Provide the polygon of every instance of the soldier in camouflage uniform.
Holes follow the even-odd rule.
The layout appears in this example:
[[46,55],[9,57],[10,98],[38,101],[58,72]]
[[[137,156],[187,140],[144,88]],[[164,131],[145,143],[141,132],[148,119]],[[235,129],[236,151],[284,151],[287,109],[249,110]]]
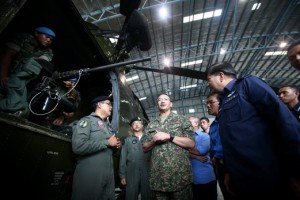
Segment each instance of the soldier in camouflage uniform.
[[6,43],[6,47],[1,55],[0,64],[0,87],[1,91],[0,102],[0,110],[10,113],[19,113],[18,116],[28,117],[29,112],[27,98],[27,90],[26,86],[30,81],[38,76],[42,69],[42,67],[37,60],[51,61],[53,56],[52,50],[50,47],[56,35],[52,30],[46,27],[39,27],[35,29],[34,35],[26,33],[18,33],[13,39]]
[[159,200],[165,200],[169,199],[174,200],[189,200],[193,199],[192,188],[193,178],[191,165],[189,159],[189,153],[188,149],[195,147],[193,128],[187,117],[175,114],[171,112],[172,103],[169,96],[164,93],[157,98],[158,108],[160,112],[160,116],[149,123],[144,136],[141,140],[144,152],[151,151],[152,155],[151,157],[150,178],[150,187],[152,191],[153,198]]
[[149,184],[150,168],[150,160],[151,152],[143,152],[142,145],[140,141],[143,135],[143,131],[144,127],[143,121],[140,117],[136,117],[131,120],[130,125],[133,131],[133,135],[130,136],[125,139],[125,143],[122,147],[121,156],[120,160],[119,173],[121,180],[121,185],[125,186],[126,194],[126,200],[138,200],[139,193],[141,196],[141,200],[152,200]]

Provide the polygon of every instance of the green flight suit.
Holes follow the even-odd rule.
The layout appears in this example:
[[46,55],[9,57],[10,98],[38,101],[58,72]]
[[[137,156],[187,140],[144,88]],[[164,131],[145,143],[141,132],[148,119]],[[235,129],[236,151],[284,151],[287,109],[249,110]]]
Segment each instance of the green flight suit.
[[72,145],[73,152],[78,156],[76,168],[74,173],[72,191],[72,200],[115,200],[115,181],[114,176],[113,153],[113,149],[108,146],[108,140],[113,134],[107,121],[102,120],[100,117],[93,112],[88,116],[81,118],[77,124],[73,126]]
[[143,153],[142,145],[138,137],[133,135],[126,138],[124,143],[122,147],[121,154],[119,170],[119,175],[121,179],[125,178],[127,183],[126,186],[126,200],[138,200],[139,193],[141,193],[141,200],[151,200],[151,191],[149,186],[150,168],[150,164],[151,152]]

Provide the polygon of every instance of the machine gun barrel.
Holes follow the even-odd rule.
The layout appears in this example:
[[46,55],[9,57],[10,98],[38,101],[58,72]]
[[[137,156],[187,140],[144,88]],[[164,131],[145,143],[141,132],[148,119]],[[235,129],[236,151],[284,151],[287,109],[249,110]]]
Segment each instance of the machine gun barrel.
[[108,69],[114,68],[127,65],[151,60],[150,56],[146,58],[138,59],[136,60],[128,61],[117,63],[101,66],[100,66],[93,68],[88,68],[77,70],[68,71],[59,73],[60,72],[54,73],[53,72],[52,78],[55,79],[62,79],[72,77],[80,75],[78,74],[86,75],[90,73],[107,70]]
[[128,61],[117,63],[112,64],[103,66],[96,67],[91,69],[88,69],[87,72],[92,72],[101,71],[112,68],[123,66],[136,63],[140,62],[149,61],[152,59],[149,57],[146,58],[138,59],[136,60]]

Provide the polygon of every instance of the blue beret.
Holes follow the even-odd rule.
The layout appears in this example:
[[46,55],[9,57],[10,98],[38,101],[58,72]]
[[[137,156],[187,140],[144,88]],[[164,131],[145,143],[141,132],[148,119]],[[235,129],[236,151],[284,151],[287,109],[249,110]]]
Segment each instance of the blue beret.
[[70,81],[74,81],[75,83],[78,79],[76,77],[68,79]]
[[112,101],[112,97],[106,96],[99,96],[95,98],[91,101],[91,105],[95,105],[94,104],[105,100],[109,100]]
[[134,118],[130,121],[130,126],[131,126],[133,122],[138,121],[144,122],[143,121],[140,117],[136,117]]
[[48,35],[54,37],[52,38],[56,37],[56,34],[50,29],[46,27],[39,27],[34,30],[40,33]]

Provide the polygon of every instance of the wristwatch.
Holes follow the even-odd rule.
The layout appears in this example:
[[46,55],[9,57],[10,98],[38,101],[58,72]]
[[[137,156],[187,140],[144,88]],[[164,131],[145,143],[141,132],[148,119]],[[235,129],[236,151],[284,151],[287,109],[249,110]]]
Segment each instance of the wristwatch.
[[169,141],[172,142],[173,142],[174,138],[173,134],[172,136],[171,134],[170,137]]

